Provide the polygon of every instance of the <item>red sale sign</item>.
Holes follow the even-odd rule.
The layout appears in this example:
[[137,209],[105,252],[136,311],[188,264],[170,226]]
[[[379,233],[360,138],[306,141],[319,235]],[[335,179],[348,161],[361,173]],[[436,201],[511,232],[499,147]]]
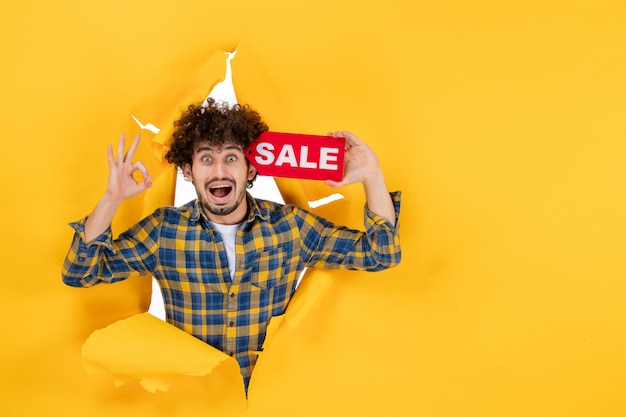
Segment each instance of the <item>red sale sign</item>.
[[304,179],[308,179],[341,181],[343,174],[345,139],[326,136],[271,132],[264,132],[259,137],[245,152],[248,159],[261,175]]

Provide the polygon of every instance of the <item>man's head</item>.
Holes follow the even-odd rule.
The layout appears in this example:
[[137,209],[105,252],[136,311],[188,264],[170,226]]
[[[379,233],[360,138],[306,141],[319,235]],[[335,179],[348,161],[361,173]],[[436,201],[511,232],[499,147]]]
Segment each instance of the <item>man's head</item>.
[[[268,130],[268,126],[262,121],[261,116],[247,105],[236,105],[231,108],[227,103],[218,102],[209,98],[206,105],[196,104],[189,105],[178,120],[174,122],[175,129],[169,144],[169,149],[165,156],[166,160],[182,169],[184,165],[193,163],[192,156],[200,143],[205,142],[214,147],[220,147],[227,143],[238,145],[244,150],[251,144],[264,132]],[[254,179],[248,183],[248,187],[252,186]]]
[[268,129],[258,113],[247,106],[235,106],[230,108],[226,105],[210,100],[207,106],[190,105],[175,124],[175,130],[168,151],[165,156],[166,160],[181,168],[186,178],[192,181],[204,210],[209,219],[218,223],[230,224],[240,222],[247,211],[244,191],[251,186],[258,173],[245,157],[244,151],[260,134]]

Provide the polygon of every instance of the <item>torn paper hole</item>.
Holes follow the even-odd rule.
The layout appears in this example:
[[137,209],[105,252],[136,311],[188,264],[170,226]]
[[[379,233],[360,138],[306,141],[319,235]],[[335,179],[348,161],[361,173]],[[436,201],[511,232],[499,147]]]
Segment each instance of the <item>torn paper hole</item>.
[[[219,102],[225,102],[231,107],[238,103],[237,100],[233,82],[233,74],[231,65],[231,61],[235,56],[237,52],[236,50],[232,52],[225,52],[226,58],[224,79],[214,86],[203,103],[205,106],[209,97]],[[273,177],[259,175],[249,191],[253,197],[273,201],[284,204],[283,198],[273,178]],[[175,188],[174,205],[177,206],[187,203],[197,197],[196,191],[192,183],[183,180],[182,174],[178,171]],[[163,298],[157,281],[153,277],[152,284],[152,297],[148,312],[160,319],[165,321],[166,317]],[[138,120],[132,116],[140,126],[142,126]]]

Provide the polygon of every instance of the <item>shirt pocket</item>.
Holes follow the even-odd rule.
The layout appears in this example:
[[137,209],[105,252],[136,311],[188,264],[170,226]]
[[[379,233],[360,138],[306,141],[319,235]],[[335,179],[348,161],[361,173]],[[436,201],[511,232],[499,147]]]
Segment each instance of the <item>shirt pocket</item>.
[[252,271],[251,284],[259,289],[266,290],[271,288],[282,278],[286,255],[285,256],[285,251],[281,246],[270,250],[263,251],[255,253],[255,259]]

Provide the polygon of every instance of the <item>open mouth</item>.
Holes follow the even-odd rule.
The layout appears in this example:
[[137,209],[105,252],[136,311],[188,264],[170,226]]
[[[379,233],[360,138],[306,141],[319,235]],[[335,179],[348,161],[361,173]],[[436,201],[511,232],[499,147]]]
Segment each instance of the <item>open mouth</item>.
[[232,186],[223,184],[225,185],[218,185],[209,187],[209,191],[214,197],[219,198],[223,198],[227,196],[231,193],[232,189]]

